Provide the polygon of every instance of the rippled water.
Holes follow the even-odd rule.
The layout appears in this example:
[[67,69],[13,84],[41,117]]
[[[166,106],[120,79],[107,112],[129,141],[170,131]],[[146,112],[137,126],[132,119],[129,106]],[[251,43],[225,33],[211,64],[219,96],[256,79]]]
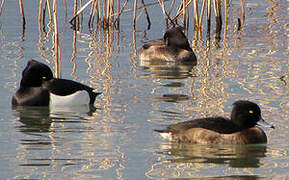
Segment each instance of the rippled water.
[[[95,110],[85,106],[50,109],[46,108],[20,107],[12,109],[10,104],[11,98],[18,86],[21,76],[21,72],[29,59],[33,58],[46,63],[56,71],[56,67],[53,58],[53,51],[51,25],[46,26],[44,31],[38,29],[38,3],[25,2],[24,7],[27,22],[24,34],[18,9],[18,2],[6,1],[0,21],[0,70],[1,95],[0,140],[1,144],[0,155],[0,177],[5,179],[124,179],[199,178],[246,178],[257,179],[262,178],[285,179],[289,177],[288,137],[289,119],[288,30],[288,1],[246,1],[246,18],[243,30],[237,32],[237,19],[240,15],[240,1],[230,2],[228,25],[226,31],[221,31],[221,40],[216,42],[212,31],[210,44],[206,41],[205,32],[202,40],[192,40],[193,48],[197,55],[198,60],[197,64],[185,64],[141,62],[135,57],[135,51],[144,41],[161,37],[165,26],[161,12],[158,5],[149,8],[152,24],[151,30],[146,30],[147,24],[143,14],[138,18],[135,37],[132,28],[132,13],[125,13],[122,17],[120,31],[104,31],[100,29],[89,33],[87,26],[88,11],[84,16],[83,29],[75,34],[68,23],[74,9],[69,8],[66,17],[63,8],[59,8],[61,58],[61,66],[58,70],[62,78],[73,79],[87,84],[104,93],[97,100]],[[268,145],[225,146],[181,144],[176,144],[163,141],[152,129],[161,128],[166,125],[193,118],[218,115],[229,116],[232,103],[238,99],[247,99],[258,103],[262,110],[264,119],[276,126],[275,130],[265,129],[268,139]],[[191,27],[188,33],[190,41],[194,37]],[[76,47],[73,51],[73,38],[76,38]],[[71,2],[68,2],[68,7],[72,7]]]

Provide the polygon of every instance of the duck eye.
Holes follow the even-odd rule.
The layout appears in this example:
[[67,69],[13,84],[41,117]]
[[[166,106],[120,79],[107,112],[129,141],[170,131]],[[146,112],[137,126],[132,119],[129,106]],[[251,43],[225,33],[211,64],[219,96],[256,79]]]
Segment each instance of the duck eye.
[[46,78],[47,77],[43,76],[42,79],[45,80]]
[[249,110],[249,113],[252,114],[255,112],[253,110]]

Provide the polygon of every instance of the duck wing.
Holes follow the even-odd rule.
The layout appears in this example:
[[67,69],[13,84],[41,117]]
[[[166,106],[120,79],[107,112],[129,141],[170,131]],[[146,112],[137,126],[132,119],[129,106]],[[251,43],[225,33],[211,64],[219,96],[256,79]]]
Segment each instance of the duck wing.
[[215,117],[213,118],[209,118],[197,119],[183,122],[168,126],[167,129],[160,131],[164,132],[181,133],[189,129],[194,128],[202,128],[214,131],[219,133],[223,133],[228,134],[236,132],[240,130],[240,128],[230,120],[222,117]]
[[43,86],[50,92],[56,95],[63,96],[71,95],[72,94],[78,91],[84,90],[87,91],[90,97],[90,103],[92,103],[94,102],[97,95],[101,94],[102,93],[97,93],[93,91],[94,89],[88,86],[81,83],[76,82],[71,80],[54,78],[52,80],[45,82]]
[[166,45],[166,42],[162,39],[156,39],[158,40],[153,40],[146,42],[145,43],[143,46],[144,49],[147,49],[152,46],[162,46]]

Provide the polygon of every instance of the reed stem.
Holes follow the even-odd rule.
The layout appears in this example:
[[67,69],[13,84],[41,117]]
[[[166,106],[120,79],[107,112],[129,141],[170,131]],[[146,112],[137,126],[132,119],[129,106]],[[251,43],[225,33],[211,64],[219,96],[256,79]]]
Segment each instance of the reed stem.
[[2,13],[2,11],[4,6],[5,0],[2,0],[1,6],[0,9],[0,17]]
[[60,53],[59,40],[58,29],[57,12],[57,0],[53,0],[53,11],[54,27],[54,48],[55,56],[56,72],[56,77],[60,78],[61,75],[60,70],[61,69],[60,66]]
[[210,33],[211,19],[211,0],[208,0],[207,5],[207,39],[210,39]]
[[143,9],[146,15],[146,20],[147,18],[148,25],[147,29],[149,30],[151,26],[151,23],[149,15],[146,7],[144,3],[144,0],[141,0],[142,6],[143,4]]
[[39,28],[41,28],[41,22],[42,14],[43,0],[40,0],[39,3],[39,9],[38,18]]
[[23,2],[24,1],[20,0],[19,1],[20,12],[22,17],[22,22],[23,28],[25,28],[26,22],[24,13]]
[[182,4],[183,8],[182,7],[183,20],[183,24],[185,28],[186,26],[186,0],[182,0]]
[[137,4],[137,0],[134,0],[134,6],[133,19],[133,27],[135,30],[136,24],[136,18]]
[[194,14],[194,20],[195,32],[199,27],[199,20],[198,13],[199,15],[198,10],[198,0],[194,0],[193,2]]

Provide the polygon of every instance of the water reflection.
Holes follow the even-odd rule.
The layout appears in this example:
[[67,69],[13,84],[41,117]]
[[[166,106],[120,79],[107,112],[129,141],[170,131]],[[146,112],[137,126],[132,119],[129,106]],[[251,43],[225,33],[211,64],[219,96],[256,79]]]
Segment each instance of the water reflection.
[[194,66],[196,66],[197,62],[178,62],[158,61],[149,61],[141,60],[139,64],[139,66],[143,68],[143,71],[147,73],[142,76],[145,77],[155,78],[166,79],[183,79],[188,77],[192,77],[193,75],[192,71]]
[[80,122],[87,119],[89,115],[90,117],[96,110],[96,108],[92,106],[84,105],[82,106],[73,106],[69,107],[65,106],[51,107],[52,108],[46,107],[23,106],[17,106],[12,108],[14,116],[18,117],[20,122],[22,123],[22,125],[18,127],[19,131],[25,133],[31,134],[36,132],[41,133],[50,132],[50,127],[53,121],[54,122],[66,120],[63,122]]
[[249,145],[211,145],[189,144],[182,143],[182,144],[166,142],[160,145],[160,148],[155,149],[155,156],[157,156],[157,162],[153,163],[150,169],[146,172],[146,176],[150,178],[155,179],[160,177],[165,178],[170,178],[207,179],[258,179],[262,177],[254,173],[254,172],[267,165],[264,161],[266,156],[267,146],[263,144]]
[[88,116],[92,116],[93,114],[97,109],[97,108],[92,105],[79,105],[75,106],[62,106],[50,107],[50,113],[53,118],[57,118],[74,119],[87,119]]
[[[118,142],[118,138],[124,138],[123,134],[119,134],[120,129],[111,123],[100,119],[95,120],[98,116],[98,109],[87,106],[56,107],[52,108],[46,107],[13,106],[13,115],[17,117],[20,123],[14,128],[22,133],[19,139],[19,143],[17,157],[14,161],[15,166],[28,167],[36,169],[31,176],[24,168],[22,174],[26,174],[25,178],[33,178],[36,174],[47,173],[40,168],[47,167],[51,168],[54,172],[61,176],[64,171],[69,171],[74,176],[81,176],[90,177],[94,179],[102,175],[107,173],[109,177],[119,175],[119,169],[123,168],[122,163],[125,158],[116,142]],[[54,176],[49,174],[49,178]],[[24,176],[18,176],[18,179]],[[79,143],[84,144],[79,146]]]
[[158,97],[152,98],[156,101],[161,102],[172,102],[176,103],[178,102],[185,101],[189,100],[189,96],[181,94],[165,94],[160,97]]
[[18,127],[20,131],[25,133],[28,132],[28,133],[33,132],[49,132],[49,131],[51,124],[52,121],[50,115],[50,111],[48,107],[32,107],[26,106],[28,107],[20,106],[16,106],[18,107],[13,107],[13,112],[14,116],[18,117],[20,122],[22,123],[22,125]]
[[187,163],[222,164],[228,165],[229,167],[240,168],[257,168],[261,166],[260,159],[261,159],[267,156],[265,155],[267,146],[263,144],[241,145],[207,145],[179,143],[173,143],[169,144],[168,143],[160,145],[162,150],[161,154],[167,154],[173,158],[168,160],[173,163]]

